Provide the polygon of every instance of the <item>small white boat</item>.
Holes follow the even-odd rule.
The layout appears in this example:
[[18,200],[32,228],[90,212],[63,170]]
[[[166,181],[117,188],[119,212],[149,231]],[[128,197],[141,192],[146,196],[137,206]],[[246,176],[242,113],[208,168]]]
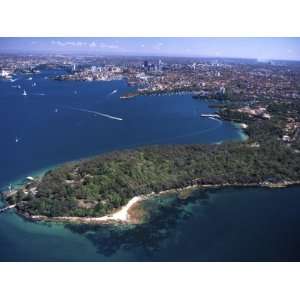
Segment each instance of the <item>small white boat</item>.
[[24,89],[22,94],[23,96],[27,96],[27,93],[25,89]]
[[28,80],[32,80],[34,78],[30,77],[29,76]]
[[112,95],[118,92],[118,90],[114,90],[111,92],[111,96]]
[[58,111],[57,107],[55,110],[55,113],[59,112]]
[[16,136],[15,142],[18,143],[19,141],[19,140]]
[[35,81],[32,85],[34,88],[36,85]]
[[16,86],[20,89],[21,89],[21,86],[20,85]]

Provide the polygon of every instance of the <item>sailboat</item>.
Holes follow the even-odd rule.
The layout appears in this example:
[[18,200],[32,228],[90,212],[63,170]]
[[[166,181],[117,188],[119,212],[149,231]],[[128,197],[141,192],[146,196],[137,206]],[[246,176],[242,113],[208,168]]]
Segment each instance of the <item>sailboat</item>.
[[22,94],[23,96],[27,96],[27,93],[25,89],[24,89]]

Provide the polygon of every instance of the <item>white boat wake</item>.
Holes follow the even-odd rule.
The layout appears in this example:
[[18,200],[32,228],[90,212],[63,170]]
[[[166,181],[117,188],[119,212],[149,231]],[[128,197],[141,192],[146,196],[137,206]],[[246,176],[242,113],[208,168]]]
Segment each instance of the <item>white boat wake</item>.
[[70,107],[64,107],[71,110],[83,112],[90,113],[96,115],[97,115],[111,119],[118,120],[118,121],[122,121],[124,119],[117,117],[107,114],[102,113],[95,111],[88,110],[86,109],[82,109]]
[[209,117],[209,119],[216,121],[220,124],[222,124],[222,121],[214,117]]
[[110,96],[118,92],[118,90],[113,90],[112,92],[107,95]]

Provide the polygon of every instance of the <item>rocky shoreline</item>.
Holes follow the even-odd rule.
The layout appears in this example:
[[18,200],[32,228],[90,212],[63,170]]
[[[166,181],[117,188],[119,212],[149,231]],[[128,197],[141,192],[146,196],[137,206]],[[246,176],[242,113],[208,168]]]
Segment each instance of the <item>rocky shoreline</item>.
[[283,181],[274,183],[268,182],[254,183],[244,184],[236,183],[212,184],[200,185],[196,184],[187,186],[187,187],[176,189],[176,188],[163,191],[156,193],[153,192],[146,195],[142,195],[133,197],[127,204],[111,214],[100,217],[74,217],[70,216],[50,217],[45,216],[41,215],[32,215],[18,211],[16,206],[17,213],[29,220],[34,221],[56,222],[59,223],[96,224],[138,224],[141,220],[136,221],[136,218],[132,218],[130,213],[133,206],[138,205],[142,201],[148,200],[151,197],[156,197],[161,195],[172,194],[172,193],[179,194],[184,191],[195,189],[211,189],[215,188],[236,187],[253,187],[276,188],[284,188],[296,185],[300,185],[300,181]]

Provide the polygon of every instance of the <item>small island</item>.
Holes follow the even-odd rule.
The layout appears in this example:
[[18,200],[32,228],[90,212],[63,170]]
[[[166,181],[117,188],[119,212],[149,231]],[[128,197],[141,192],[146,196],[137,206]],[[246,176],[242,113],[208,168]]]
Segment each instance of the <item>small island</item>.
[[242,128],[249,138],[242,142],[228,142],[216,145],[181,145],[149,146],[131,150],[118,151],[79,161],[64,164],[53,170],[48,171],[40,180],[31,180],[21,188],[5,194],[8,205],[13,205],[19,213],[33,220],[46,220],[88,222],[109,222],[113,221],[130,222],[128,215],[128,209],[134,204],[150,195],[172,190],[178,191],[192,187],[253,186],[281,187],[300,183],[300,104],[295,102],[279,101],[274,101],[266,105],[259,103],[251,107],[243,105],[237,106],[234,102],[220,107],[217,112],[220,118],[242,124]]

